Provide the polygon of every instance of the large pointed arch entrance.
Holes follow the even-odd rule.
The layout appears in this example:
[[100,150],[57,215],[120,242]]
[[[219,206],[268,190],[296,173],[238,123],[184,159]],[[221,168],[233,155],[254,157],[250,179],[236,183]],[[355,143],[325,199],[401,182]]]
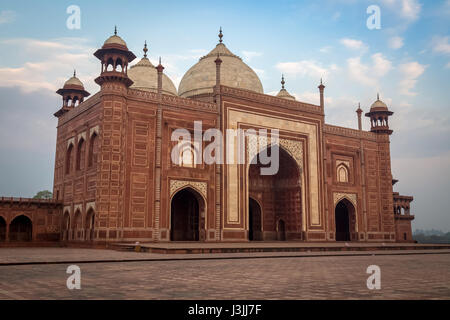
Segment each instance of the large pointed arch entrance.
[[171,241],[195,241],[204,240],[205,216],[205,201],[201,195],[195,190],[193,188],[187,187],[175,193],[171,201],[171,222],[170,237]]
[[261,175],[261,168],[270,166],[268,165],[262,165],[260,159],[260,154],[256,155],[256,162],[252,161],[248,170],[249,210],[249,221],[248,230],[249,240],[255,240],[255,206],[251,199],[259,199],[261,214],[261,235],[259,240],[298,240],[302,239],[302,214],[301,183],[301,174],[299,166],[295,160],[288,152],[276,145],[274,145],[263,151],[271,156],[273,152],[279,152],[279,168],[276,174],[272,175]]
[[12,241],[31,241],[32,239],[32,223],[31,219],[24,215],[20,215],[13,219],[10,225],[9,234],[9,240]]
[[335,211],[335,223],[336,241],[352,241],[352,236],[355,232],[356,217],[355,216],[355,208],[349,200],[344,198],[336,204]]

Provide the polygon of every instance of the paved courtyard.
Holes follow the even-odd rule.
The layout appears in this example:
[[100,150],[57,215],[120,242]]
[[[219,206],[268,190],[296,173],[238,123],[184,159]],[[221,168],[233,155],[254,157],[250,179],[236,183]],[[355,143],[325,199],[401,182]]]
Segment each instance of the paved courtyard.
[[[226,256],[207,255],[215,259],[184,260],[185,255],[172,256],[102,250],[51,248],[9,248],[0,250],[0,299],[450,299],[450,253],[393,255],[375,255],[357,256],[349,254],[338,256],[323,255],[307,256],[266,257],[239,259],[226,259]],[[75,260],[90,261],[90,263],[76,263],[81,269],[81,290],[69,290],[66,286],[66,280],[70,275],[66,273],[68,256]],[[369,265],[378,265],[381,269],[381,290],[368,290],[366,283],[368,276],[366,270]],[[18,265],[13,262],[35,261],[37,260],[58,263],[27,265]],[[145,261],[123,261],[128,259],[145,259]],[[91,260],[107,260],[110,262],[96,262]],[[2,262],[11,264],[1,266]],[[158,256],[158,260],[149,259]],[[165,261],[161,257],[169,259]]]

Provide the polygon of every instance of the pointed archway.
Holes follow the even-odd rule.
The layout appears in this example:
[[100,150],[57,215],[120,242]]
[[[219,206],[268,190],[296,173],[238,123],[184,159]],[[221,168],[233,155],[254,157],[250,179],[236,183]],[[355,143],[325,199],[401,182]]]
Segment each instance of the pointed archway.
[[252,241],[258,241],[263,240],[262,237],[262,212],[260,204],[255,200],[253,198],[249,198],[249,240]]
[[204,240],[203,234],[205,214],[205,202],[201,195],[195,190],[189,187],[179,191],[172,197],[171,204],[171,228],[170,233],[171,241],[195,241]]
[[279,219],[277,225],[277,240],[282,241],[286,241],[286,227],[285,222],[283,219]]
[[335,221],[336,241],[352,241],[352,235],[355,231],[355,209],[353,205],[348,199],[343,199],[337,203],[335,209]]
[[[249,196],[252,198],[260,199],[261,219],[261,240],[302,240],[302,220],[301,171],[295,159],[285,150],[277,145],[273,145],[262,151],[251,161],[248,171],[248,184]],[[264,165],[260,158],[262,152],[266,153],[273,158],[273,153],[278,152],[278,158],[279,162],[278,171],[272,175],[263,175],[261,169],[271,165]],[[248,228],[249,232],[249,239],[256,236],[252,232],[252,223],[254,223],[251,200],[249,200],[249,224]],[[280,220],[282,221],[283,235],[280,234]]]
[[32,241],[32,221],[28,217],[24,215],[20,215],[13,219],[10,225],[9,232],[9,240],[12,241]]
[[1,215],[0,218],[0,242],[6,241],[6,221]]
[[94,239],[94,235],[95,217],[95,213],[93,209],[91,209],[93,208],[89,209],[86,215],[85,224],[85,235],[84,233],[85,240],[92,240]]
[[68,211],[65,211],[63,218],[62,229],[62,240],[66,241],[69,240],[70,240],[70,215]]

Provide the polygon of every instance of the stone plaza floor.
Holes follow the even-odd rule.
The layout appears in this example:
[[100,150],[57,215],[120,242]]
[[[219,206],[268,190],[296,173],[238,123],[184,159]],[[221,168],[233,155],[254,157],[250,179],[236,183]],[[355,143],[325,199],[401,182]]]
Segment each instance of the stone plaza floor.
[[[175,255],[164,255],[95,249],[59,248],[0,248],[0,299],[277,299],[450,299],[450,250],[405,252],[344,252],[339,254],[321,253],[301,254],[295,253]],[[81,268],[81,290],[69,290],[65,284],[69,275],[65,272],[71,263]],[[381,271],[381,290],[369,290],[366,283],[369,276],[366,272],[369,265],[378,265]]]

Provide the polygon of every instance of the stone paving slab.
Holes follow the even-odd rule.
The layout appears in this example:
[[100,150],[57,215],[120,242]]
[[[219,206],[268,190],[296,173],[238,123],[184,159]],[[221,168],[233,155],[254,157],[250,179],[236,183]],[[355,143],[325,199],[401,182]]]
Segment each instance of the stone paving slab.
[[305,252],[268,252],[246,253],[226,253],[204,254],[157,254],[142,252],[132,252],[101,249],[71,248],[45,248],[0,248],[0,266],[15,265],[82,263],[97,263],[101,262],[105,263],[143,261],[195,260],[224,259],[252,259],[297,257],[354,256],[408,255],[443,254],[450,254],[450,250],[400,250],[367,251]]
[[[78,264],[81,269],[81,290],[69,290],[66,286],[67,276],[67,264],[40,265],[0,266],[0,299],[229,299],[233,300],[264,299],[450,299],[450,254],[412,254],[412,255],[354,256],[286,257],[278,260],[268,257],[260,259],[228,259],[151,261]],[[378,265],[381,270],[381,290],[369,290],[366,285],[368,276],[366,270],[369,265]]]

